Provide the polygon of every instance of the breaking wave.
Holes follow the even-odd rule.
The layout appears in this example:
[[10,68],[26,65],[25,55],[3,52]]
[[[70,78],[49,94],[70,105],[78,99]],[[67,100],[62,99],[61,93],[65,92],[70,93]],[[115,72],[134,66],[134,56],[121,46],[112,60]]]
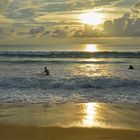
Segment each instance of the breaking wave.
[[102,78],[85,77],[69,78],[55,79],[51,77],[49,78],[39,78],[41,79],[33,78],[18,77],[10,78],[5,78],[5,77],[0,79],[0,88],[12,88],[33,89],[31,88],[38,89],[67,89],[71,90],[78,89],[96,89],[117,88],[126,87],[131,88],[135,88],[139,87],[140,83],[140,81],[136,80],[129,79],[105,78],[106,77]]
[[6,78],[4,77],[0,79],[0,92],[1,90],[0,97],[0,101],[5,103],[10,102],[15,103],[43,103],[41,102],[50,103],[54,103],[75,102],[88,102],[92,101],[101,102],[111,102],[115,103],[119,102],[124,103],[124,102],[129,103],[127,102],[134,103],[140,103],[139,93],[140,89],[139,84],[140,86],[140,81],[136,80],[128,79],[110,78],[104,77],[100,78],[90,77],[80,77],[70,78],[54,79],[53,77],[41,78],[30,78],[22,77]]
[[13,57],[33,57],[50,58],[140,58],[140,54],[139,50],[138,52],[82,52],[84,51],[78,52],[70,51],[58,52],[56,51],[52,52],[54,51],[46,52],[33,52],[29,51],[31,52],[23,51],[25,52],[11,51],[0,51],[0,56]]
[[122,64],[129,63],[129,61],[124,61],[126,62],[122,61],[90,61],[84,60],[86,61],[82,60],[84,61],[73,60],[69,60],[65,61],[66,60],[62,61],[64,60],[21,60],[19,61],[12,60],[8,61],[0,61],[1,64],[31,64],[35,63],[44,64],[48,63],[47,64],[51,63],[56,64],[119,64],[124,63]]

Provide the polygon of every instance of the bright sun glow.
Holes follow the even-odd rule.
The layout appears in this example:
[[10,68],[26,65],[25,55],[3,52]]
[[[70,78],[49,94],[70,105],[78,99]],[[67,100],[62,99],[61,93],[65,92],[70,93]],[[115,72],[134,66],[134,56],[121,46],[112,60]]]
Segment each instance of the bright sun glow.
[[96,109],[97,104],[95,103],[87,103],[86,106],[85,113],[86,113],[85,117],[83,121],[84,125],[89,126],[93,126],[95,122],[96,118],[95,120],[97,112]]
[[95,44],[86,44],[85,51],[89,52],[93,52],[97,51],[97,48]]
[[80,15],[81,24],[82,23],[92,25],[98,25],[102,23],[103,23],[103,14],[95,12],[86,12],[88,13],[84,13]]

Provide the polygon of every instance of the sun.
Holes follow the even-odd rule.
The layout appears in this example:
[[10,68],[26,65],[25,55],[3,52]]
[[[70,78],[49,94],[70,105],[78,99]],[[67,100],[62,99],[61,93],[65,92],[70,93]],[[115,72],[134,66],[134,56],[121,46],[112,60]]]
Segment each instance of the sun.
[[98,25],[103,23],[103,16],[104,18],[103,14],[96,12],[92,12],[94,11],[90,12],[92,11],[88,12],[87,12],[80,15],[80,22],[85,24],[94,25]]

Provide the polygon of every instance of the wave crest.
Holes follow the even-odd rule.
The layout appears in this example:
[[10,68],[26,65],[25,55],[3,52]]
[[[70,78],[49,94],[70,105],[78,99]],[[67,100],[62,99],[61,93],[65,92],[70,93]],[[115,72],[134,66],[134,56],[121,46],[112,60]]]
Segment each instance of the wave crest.
[[89,88],[96,89],[103,89],[110,88],[114,89],[115,88],[125,87],[131,88],[135,88],[139,87],[140,83],[140,81],[136,80],[129,79],[105,78],[100,78],[84,77],[68,78],[70,79],[65,78],[61,79],[54,79],[53,77],[47,78],[38,78],[40,79],[34,78],[17,77],[13,78],[7,78],[3,77],[5,78],[1,78],[0,83],[0,87],[3,88],[19,88],[42,89],[67,89],[71,90],[80,89],[91,89]]
[[0,102],[3,103],[57,103],[80,102],[98,102],[119,103],[140,103],[140,98],[139,93],[140,95],[140,89],[139,84],[140,86],[140,81],[136,80],[128,79],[110,78],[104,77],[100,78],[96,77],[97,78],[85,77],[77,77],[66,79],[68,78],[58,79],[54,79],[54,77],[38,78],[17,77],[13,78],[6,78],[4,77],[0,79]]
[[138,52],[73,52],[75,51],[71,52],[70,51],[68,52],[40,52],[20,52],[14,51],[16,52],[8,51],[1,51],[0,54],[0,56],[13,57],[33,57],[50,58],[140,58],[140,54],[139,50]]

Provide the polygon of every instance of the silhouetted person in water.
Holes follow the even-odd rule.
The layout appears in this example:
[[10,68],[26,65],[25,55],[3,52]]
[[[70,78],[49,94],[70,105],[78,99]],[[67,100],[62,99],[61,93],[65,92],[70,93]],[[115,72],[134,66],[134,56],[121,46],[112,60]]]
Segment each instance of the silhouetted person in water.
[[50,75],[49,71],[46,66],[45,69],[43,73],[46,75]]
[[131,64],[129,67],[129,70],[134,70],[134,68]]

